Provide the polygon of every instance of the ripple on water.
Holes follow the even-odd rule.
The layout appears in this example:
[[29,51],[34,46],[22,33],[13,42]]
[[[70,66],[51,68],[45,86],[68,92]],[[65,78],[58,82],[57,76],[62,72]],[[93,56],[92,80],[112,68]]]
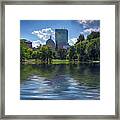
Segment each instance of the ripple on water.
[[[78,74],[78,76],[77,77],[81,78],[78,80],[77,81],[74,77],[74,76],[67,74],[62,74],[62,75],[58,73],[58,74],[55,75],[49,78],[38,75],[34,75],[34,74],[30,76],[25,80],[21,82],[20,89],[20,99],[23,100],[99,100],[100,98],[100,90],[99,86],[91,86],[87,83],[84,83],[86,80],[87,79],[89,80],[86,82],[88,82],[92,80],[92,78],[96,79],[94,75],[93,73],[91,76],[84,77],[86,76],[84,75]],[[77,75],[77,74],[78,73],[74,74]]]

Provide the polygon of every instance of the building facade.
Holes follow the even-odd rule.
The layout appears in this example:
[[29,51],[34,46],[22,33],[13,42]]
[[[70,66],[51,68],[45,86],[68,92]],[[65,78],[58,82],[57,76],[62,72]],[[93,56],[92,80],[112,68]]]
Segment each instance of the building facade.
[[29,48],[32,48],[32,42],[31,41],[27,41],[25,42]]
[[50,38],[46,41],[46,45],[53,49],[55,49],[55,47],[56,47],[54,42],[51,38],[51,35]]
[[68,48],[66,47],[69,46],[68,41],[68,30],[66,29],[55,29],[55,35],[56,49]]

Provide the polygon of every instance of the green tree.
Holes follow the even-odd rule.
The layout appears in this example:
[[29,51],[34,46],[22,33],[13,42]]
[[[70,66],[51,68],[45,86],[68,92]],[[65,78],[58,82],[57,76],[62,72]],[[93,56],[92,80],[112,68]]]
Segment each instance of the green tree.
[[53,58],[56,59],[56,51],[53,51]]
[[100,58],[100,38],[96,38],[96,39],[89,40],[91,41],[87,44],[86,49],[89,59],[90,60],[94,61],[98,60],[99,62]]
[[84,40],[85,40],[84,35],[82,34],[80,34],[78,39],[77,40],[76,44]]
[[69,60],[72,61],[74,60],[74,63],[76,58],[77,60],[77,55],[75,46],[71,46],[69,49],[68,56],[69,54]]
[[38,60],[36,59],[40,59],[39,54],[39,53],[36,49],[34,52],[33,50],[32,57],[32,58]]
[[100,37],[100,32],[97,32],[93,31],[87,36],[87,40],[89,40]]
[[27,59],[31,59],[32,57],[32,52],[33,52],[31,48],[30,49],[22,39],[20,42],[20,60],[21,62]]
[[83,41],[79,42],[77,45],[76,43],[76,47],[78,58],[79,61],[87,61],[87,56],[86,47],[87,41]]
[[41,54],[41,57],[40,58],[43,63],[48,63],[46,64],[51,63],[53,57],[53,53],[51,48],[49,46],[43,45],[40,50]]
[[67,50],[62,48],[63,49],[59,49],[58,51],[58,55],[60,59],[66,59],[67,55]]

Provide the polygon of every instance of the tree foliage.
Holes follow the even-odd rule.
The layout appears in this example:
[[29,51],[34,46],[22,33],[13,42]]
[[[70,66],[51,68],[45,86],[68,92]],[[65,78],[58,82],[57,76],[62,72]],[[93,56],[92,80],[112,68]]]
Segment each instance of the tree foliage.
[[40,60],[43,62],[49,64],[47,63],[51,63],[53,57],[53,53],[50,47],[49,46],[43,45],[40,49],[39,54],[40,52]]
[[79,61],[86,61],[87,59],[86,49],[87,41],[83,41],[79,42],[77,45],[76,43],[76,47],[78,58]]
[[96,61],[96,60],[100,60],[100,38],[94,38],[96,39],[92,39],[90,43],[89,41],[86,47],[86,49],[88,56],[89,60]]
[[45,45],[39,47],[34,50],[28,47],[26,43],[22,40],[21,39],[20,46],[20,54],[21,62],[26,61],[24,60],[28,60],[32,58],[32,59],[36,59],[37,60],[38,59],[42,61],[40,62],[47,63],[51,63],[53,56],[53,52],[49,46]]
[[80,34],[78,39],[77,40],[76,44],[84,40],[85,40],[84,35],[82,34]]
[[74,62],[76,58],[77,60],[77,54],[75,46],[71,46],[69,49],[69,53],[68,51],[69,55],[69,60],[72,61],[74,60]]
[[100,37],[100,32],[97,32],[93,31],[87,36],[87,40],[89,40]]
[[32,49],[27,46],[25,42],[21,40],[20,45],[20,60],[23,61],[26,59],[29,59],[33,57],[31,57],[32,55]]
[[69,59],[69,61],[74,61],[74,63],[77,59],[78,63],[80,61],[99,61],[100,59],[100,33],[98,32],[91,32],[87,37],[87,39],[85,39],[83,34],[80,34],[78,40],[77,38],[77,42],[67,50],[68,49],[60,49],[54,50],[50,47],[46,45],[42,45],[37,48],[33,49],[29,48],[23,40],[20,41],[20,58],[21,62],[27,60],[32,59],[39,60],[43,63],[44,63],[48,64],[52,62],[52,59],[61,59],[61,60],[65,59]]
[[80,61],[99,61],[100,59],[100,38],[99,37],[97,38],[89,40],[91,41],[86,40],[78,43],[77,45],[76,43],[76,48],[79,62]]
[[66,59],[67,55],[67,50],[65,49],[59,49],[58,52],[59,59],[64,60],[62,59]]

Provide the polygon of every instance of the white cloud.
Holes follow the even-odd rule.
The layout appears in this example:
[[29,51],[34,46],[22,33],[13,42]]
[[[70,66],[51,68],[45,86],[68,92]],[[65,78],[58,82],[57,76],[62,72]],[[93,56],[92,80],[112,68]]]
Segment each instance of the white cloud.
[[50,37],[51,35],[52,37],[52,39],[55,40],[55,31],[51,28],[44,28],[46,29],[36,30],[38,31],[33,31],[32,34],[37,36],[38,37],[41,44],[45,44],[46,42]]
[[97,32],[101,31],[100,30],[100,28],[89,28],[87,29],[86,30],[85,28],[84,33],[91,33],[92,31]]
[[79,20],[77,21],[81,24],[86,24],[94,22],[94,20]]
[[80,32],[80,34],[84,34],[84,32]]
[[83,25],[83,27],[84,29],[89,27],[91,23],[95,22],[95,20],[78,20],[78,23]]
[[77,42],[77,38],[73,38],[68,40],[69,45],[73,45]]
[[35,48],[39,46],[41,44],[40,40],[35,40],[37,41],[32,41],[32,47],[36,47]]

